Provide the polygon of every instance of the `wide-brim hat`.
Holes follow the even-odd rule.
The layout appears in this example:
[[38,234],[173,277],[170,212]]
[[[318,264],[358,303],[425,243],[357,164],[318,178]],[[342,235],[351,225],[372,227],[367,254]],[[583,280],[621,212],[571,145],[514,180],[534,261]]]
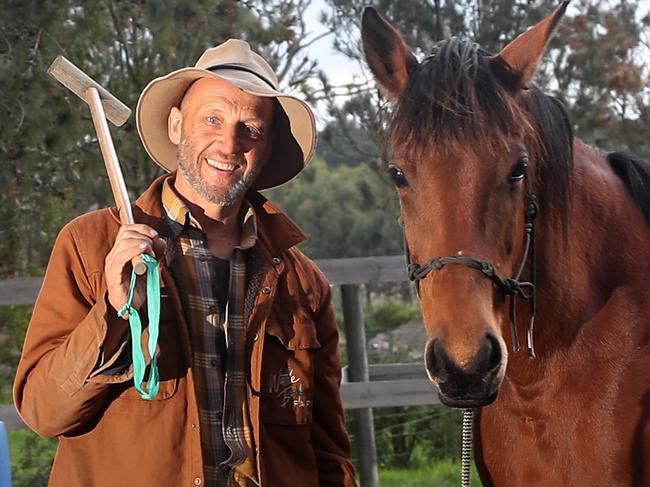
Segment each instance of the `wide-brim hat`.
[[192,83],[201,78],[214,78],[224,80],[252,95],[277,99],[273,130],[276,135],[269,159],[254,183],[253,189],[264,189],[277,186],[291,179],[305,167],[313,155],[316,144],[316,130],[314,116],[309,106],[299,98],[279,92],[277,77],[267,62],[259,55],[252,51],[247,42],[231,39],[218,46],[206,50],[194,66],[180,69],[150,82],[141,93],[136,110],[136,122],[138,131],[144,147],[152,159],[168,172],[177,169],[177,146],[171,142],[168,136],[168,117],[172,107],[179,106],[184,95]]

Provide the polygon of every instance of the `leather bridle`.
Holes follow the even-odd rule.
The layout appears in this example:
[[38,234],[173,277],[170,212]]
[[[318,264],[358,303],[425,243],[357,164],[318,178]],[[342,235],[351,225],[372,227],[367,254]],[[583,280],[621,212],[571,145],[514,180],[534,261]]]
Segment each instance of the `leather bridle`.
[[[527,199],[528,200],[525,211],[524,246],[522,257],[516,275],[511,278],[503,278],[497,271],[493,263],[488,260],[483,260],[468,256],[450,256],[434,258],[421,265],[413,262],[410,257],[408,246],[405,240],[405,250],[407,261],[407,270],[409,279],[414,282],[419,296],[419,281],[423,279],[433,270],[440,270],[447,265],[463,265],[480,271],[510,298],[510,322],[513,345],[513,351],[517,352],[521,349],[517,331],[516,298],[520,297],[529,302],[530,309],[527,330],[527,348],[529,358],[535,358],[533,335],[534,323],[536,312],[536,267],[535,244],[535,231],[534,222],[539,211],[535,195],[531,194]],[[522,274],[530,257],[530,281],[522,281]]]

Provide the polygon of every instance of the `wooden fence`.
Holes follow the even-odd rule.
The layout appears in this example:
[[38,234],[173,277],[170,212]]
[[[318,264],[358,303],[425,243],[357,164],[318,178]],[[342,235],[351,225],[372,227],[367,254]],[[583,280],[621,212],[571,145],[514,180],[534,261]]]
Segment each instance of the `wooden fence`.
[[[340,259],[324,259],[315,261],[333,286],[340,285],[355,285],[369,283],[402,282],[406,280],[405,259],[401,254],[396,256],[364,257]],[[29,305],[35,302],[43,280],[40,276],[30,278],[19,278],[0,280],[0,306],[17,305]]]
[[[334,286],[341,286],[341,292],[347,350],[348,365],[345,369],[341,391],[344,407],[353,411],[352,430],[359,450],[359,470],[362,487],[379,487],[372,407],[380,407],[437,404],[438,398],[425,374],[423,364],[392,364],[368,365],[362,302],[359,285],[367,283],[401,282],[406,280],[405,261],[404,256],[389,256],[317,260],[316,263]],[[0,279],[0,306],[17,305],[29,305],[35,303],[43,278]],[[0,406],[0,421],[4,421],[7,431],[24,427],[12,405]]]

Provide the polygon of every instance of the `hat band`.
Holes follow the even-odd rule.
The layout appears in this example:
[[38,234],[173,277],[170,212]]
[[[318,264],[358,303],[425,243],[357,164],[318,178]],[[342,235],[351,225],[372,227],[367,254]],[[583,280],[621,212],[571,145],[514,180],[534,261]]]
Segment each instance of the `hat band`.
[[278,89],[266,78],[251,69],[241,65],[224,63],[212,66],[204,69],[211,71],[216,71],[222,69],[236,70],[249,73],[254,75],[258,78],[263,81],[273,89],[276,90]]

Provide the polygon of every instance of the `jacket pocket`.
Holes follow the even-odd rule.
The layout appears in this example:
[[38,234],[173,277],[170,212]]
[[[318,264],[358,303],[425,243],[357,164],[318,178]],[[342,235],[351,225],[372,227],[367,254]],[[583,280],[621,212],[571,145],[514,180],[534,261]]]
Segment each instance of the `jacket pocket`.
[[322,346],[318,340],[315,324],[307,318],[296,319],[293,323],[281,323],[271,316],[267,322],[263,346],[261,370],[260,415],[265,422],[273,424],[292,425],[302,425],[311,423],[314,374],[314,352]]
[[[155,424],[159,421],[165,422],[165,417],[169,417],[169,411],[179,408],[177,404],[187,402],[183,391],[184,387],[181,379],[176,378],[168,380],[161,380],[158,394],[151,400],[143,399],[135,388],[131,380],[127,383],[114,385],[110,394],[110,398],[105,415],[113,415],[143,418],[136,421],[144,421],[149,424]],[[143,385],[146,390],[146,381]]]
[[[117,395],[116,400],[119,401],[143,401],[145,404],[154,401],[163,401],[171,398],[177,392],[179,379],[177,377],[169,380],[161,380],[159,383],[159,390],[155,397],[150,400],[143,399],[135,387],[131,379],[126,387]],[[147,391],[147,382],[143,382],[142,388]]]

